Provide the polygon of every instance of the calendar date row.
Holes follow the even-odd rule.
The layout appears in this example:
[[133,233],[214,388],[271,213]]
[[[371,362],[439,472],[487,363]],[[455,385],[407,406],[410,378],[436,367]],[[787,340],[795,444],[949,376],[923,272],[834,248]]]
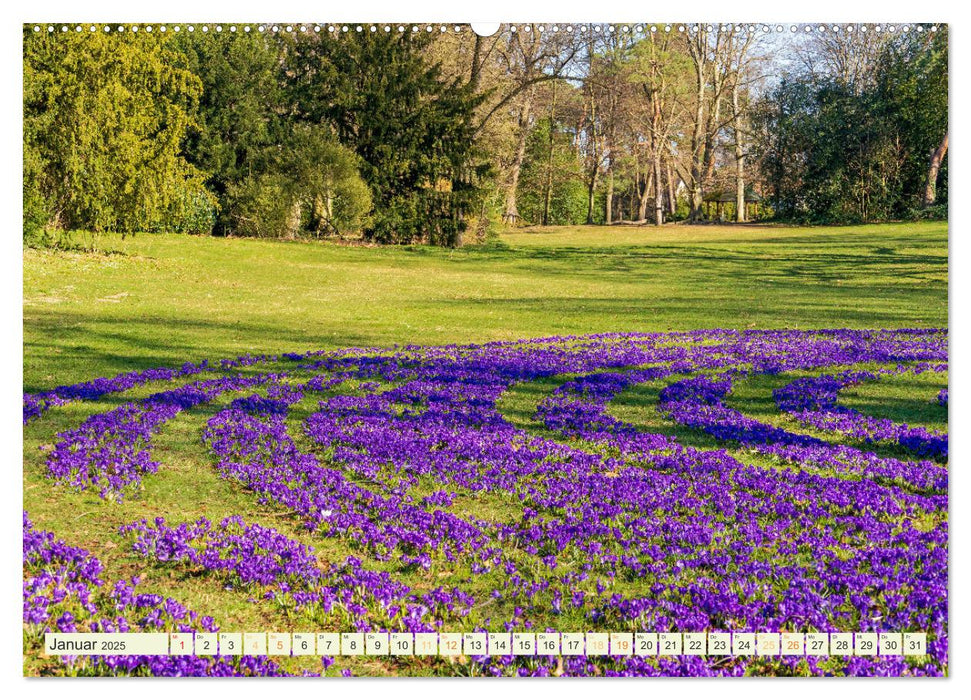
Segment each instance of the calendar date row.
[[862,632],[758,633],[703,632],[670,633],[622,632],[533,632],[406,633],[394,632],[346,633],[301,632],[135,633],[48,633],[45,637],[45,652],[49,655],[101,655],[134,654],[150,655],[309,656],[570,656],[919,656],[927,653],[927,633]]

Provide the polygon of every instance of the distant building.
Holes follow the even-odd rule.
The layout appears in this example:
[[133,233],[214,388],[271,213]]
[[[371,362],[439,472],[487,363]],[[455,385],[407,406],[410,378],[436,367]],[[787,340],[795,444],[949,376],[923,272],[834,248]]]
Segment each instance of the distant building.
[[[730,190],[713,190],[704,195],[703,206],[706,219],[721,221],[730,220],[735,220],[734,212],[736,203],[736,193],[734,189]],[[746,188],[745,195],[745,221],[758,219],[761,213],[762,197],[750,188]],[[724,216],[730,211],[731,217]],[[724,205],[732,205],[727,207]]]

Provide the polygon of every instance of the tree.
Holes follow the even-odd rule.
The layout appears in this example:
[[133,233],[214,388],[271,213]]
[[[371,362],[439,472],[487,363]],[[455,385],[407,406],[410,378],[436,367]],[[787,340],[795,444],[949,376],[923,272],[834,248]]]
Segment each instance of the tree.
[[[206,174],[206,186],[218,199],[221,209],[213,231],[218,234],[272,235],[277,226],[269,224],[270,215],[265,213],[266,222],[259,223],[253,218],[261,215],[253,210],[253,201],[273,201],[277,194],[274,169],[279,161],[280,148],[288,133],[280,45],[272,37],[260,32],[184,32],[176,36],[174,45],[185,57],[187,67],[200,78],[202,89],[194,128],[189,133],[184,146],[186,159]],[[263,182],[270,190],[259,194],[258,185]],[[274,207],[267,205],[267,213]]]
[[623,90],[629,86],[624,58],[629,47],[627,40],[617,35],[602,32],[600,27],[592,27],[588,30],[584,49],[587,61],[587,71],[583,83],[584,107],[578,147],[584,156],[588,196],[587,224],[594,224],[597,189],[601,176],[607,174],[607,191],[605,195],[604,219],[607,224],[612,223],[613,178],[619,126],[618,122],[621,117],[619,106],[623,99]]
[[143,230],[209,231],[214,202],[203,186],[203,175],[183,157],[182,144],[190,128],[201,91],[200,81],[187,67],[165,34],[130,33],[108,36],[85,31],[38,35],[24,29],[24,86],[25,213],[29,212],[34,221],[71,229],[128,233]]
[[[514,224],[519,218],[517,202],[518,185],[525,155],[527,140],[533,127],[534,105],[539,87],[545,82],[558,80],[576,53],[576,44],[564,33],[551,32],[539,25],[527,24],[517,31],[508,33],[508,40],[496,40],[492,44],[503,79],[495,83],[494,96],[477,125],[477,133],[506,106],[515,113],[515,146],[505,166],[503,221]],[[483,40],[477,39],[470,85],[477,90],[481,83],[483,55]]]
[[756,61],[752,60],[751,51],[758,37],[753,27],[747,31],[743,28],[738,28],[729,34],[725,49],[727,58],[728,78],[730,83],[731,109],[730,123],[733,136],[733,147],[735,162],[735,220],[740,223],[746,221],[746,163],[748,155],[746,144],[746,120],[748,91],[747,86],[759,76],[751,74]]
[[[649,115],[644,125],[649,141],[650,179],[654,192],[654,223],[659,226],[664,223],[664,178],[666,174],[670,184],[670,164],[665,165],[676,126],[676,118],[680,111],[679,102],[683,100],[684,90],[689,63],[684,55],[677,50],[670,33],[652,33],[636,45],[633,52],[634,70],[632,78],[640,87],[649,106]],[[645,178],[639,213],[641,220],[645,218],[649,191],[648,182]],[[667,196],[673,200],[673,193],[669,192]]]
[[720,62],[722,43],[726,37],[721,27],[707,27],[703,25],[695,25],[680,35],[694,68],[695,87],[690,105],[691,122],[690,129],[689,165],[685,170],[690,200],[690,219],[695,222],[703,217],[704,186],[714,167],[715,141],[720,125],[720,115],[725,82]]
[[466,83],[445,80],[439,65],[426,63],[423,52],[433,40],[422,33],[379,32],[335,36],[328,33],[293,35],[286,47],[285,62],[294,114],[301,121],[332,126],[339,141],[357,154],[363,178],[372,192],[375,213],[364,233],[371,240],[383,243],[409,243],[423,241],[444,245],[458,245],[466,225],[463,217],[475,206],[484,169],[473,140],[475,110],[481,100]]
[[927,208],[937,203],[938,185],[948,149],[948,27],[944,25],[932,31],[906,33],[886,42],[875,73],[876,92],[887,116],[893,123],[905,152],[904,179],[904,190],[913,200],[911,207]]
[[871,27],[849,25],[841,31],[814,32],[797,37],[796,57],[803,66],[806,76],[816,81],[835,80],[856,95],[873,88],[878,62],[889,34],[873,31]]
[[372,203],[370,192],[360,176],[356,154],[339,144],[328,126],[295,124],[276,156],[262,172],[232,182],[227,189],[227,197],[233,202],[231,230],[241,235],[294,238],[303,235],[316,236],[334,234],[340,236],[360,230],[367,225]]
[[866,77],[839,68],[844,63],[832,62],[830,72],[819,70],[790,73],[751,113],[755,136],[753,147],[758,151],[772,191],[772,204],[779,216],[823,222],[874,221],[914,216],[931,202],[946,202],[946,186],[947,116],[947,27],[935,32],[921,26],[922,31],[912,31],[882,40]]
[[[523,221],[547,225],[581,224],[585,219],[587,208],[587,196],[579,161],[573,146],[574,134],[567,124],[548,115],[537,120],[529,137],[518,192],[519,209]],[[557,92],[563,94],[559,99],[562,106],[568,106],[572,96],[568,86],[555,83]]]
[[176,44],[187,57],[189,67],[202,78],[203,95],[198,108],[197,127],[188,137],[185,148],[188,159],[207,175],[206,185],[219,199],[221,213],[214,232],[222,234],[292,238],[304,235],[346,234],[365,225],[371,202],[370,194],[359,173],[356,155],[339,144],[330,126],[309,125],[292,116],[287,88],[289,79],[283,63],[285,44],[271,35],[259,32],[182,33]]
[[[497,219],[543,223],[663,222],[677,215],[700,221],[712,193],[734,201],[735,220],[745,221],[747,193],[756,189],[780,218],[836,223],[946,214],[948,184],[947,27],[878,33],[858,27],[809,32],[782,47],[753,25],[638,27],[518,25],[484,38],[464,31],[428,32],[352,26],[351,31],[211,32],[34,32],[27,27],[24,45],[24,232],[50,225],[106,231],[167,230],[262,236],[344,236],[359,229],[370,242],[460,245],[467,226]],[[782,50],[789,53],[779,76],[763,69]]]

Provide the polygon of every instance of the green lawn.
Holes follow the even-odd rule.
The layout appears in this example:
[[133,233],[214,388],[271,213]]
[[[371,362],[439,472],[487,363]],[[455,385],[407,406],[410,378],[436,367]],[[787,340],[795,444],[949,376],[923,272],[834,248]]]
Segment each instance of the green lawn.
[[134,369],[251,352],[301,351],[351,345],[432,344],[613,331],[656,331],[710,327],[766,328],[947,326],[947,227],[943,222],[835,228],[727,227],[582,227],[516,231],[502,236],[497,244],[453,250],[422,247],[372,248],[309,243],[145,234],[102,242],[107,254],[24,251],[24,391],[31,391]]
[[[132,369],[255,352],[285,352],[350,345],[433,344],[564,334],[727,327],[898,327],[947,325],[947,228],[943,223],[844,228],[672,227],[663,229],[583,227],[507,233],[494,245],[453,251],[425,248],[371,248],[288,242],[147,235],[110,243],[112,254],[24,251],[24,391],[33,391]],[[219,478],[198,435],[217,405],[197,407],[178,416],[153,440],[153,454],[165,467],[145,478],[143,494],[107,507],[95,493],[53,487],[45,475],[45,460],[56,433],[77,426],[86,416],[150,394],[160,387],[151,384],[120,394],[58,407],[24,428],[24,504],[35,524],[88,549],[104,563],[108,580],[141,573],[143,590],[172,596],[216,619],[224,629],[290,629],[295,622],[199,575],[136,558],[118,525],[161,515],[173,522],[238,514],[314,546],[322,561],[335,561],[354,550],[347,542],[310,536],[284,509],[262,504],[235,482]],[[946,374],[926,373],[848,389],[846,402],[874,414],[946,429],[946,411],[935,403],[936,392],[947,384]],[[407,585],[423,590],[442,585],[475,586],[474,620],[509,618],[508,603],[494,603],[488,591],[504,586],[503,574],[475,577],[463,567],[436,560],[429,572],[395,572]],[[610,407],[614,415],[656,432],[676,433],[688,445],[714,447],[712,439],[677,428],[654,410],[661,383],[647,383],[624,392]],[[554,377],[514,387],[498,403],[511,422],[537,434],[550,436],[534,418],[535,406],[566,378]],[[745,413],[797,430],[805,430],[770,406],[772,387],[793,377],[779,376],[739,382],[730,402]],[[339,662],[360,674],[464,674],[470,667],[441,659],[378,660],[361,657]],[[522,506],[512,494],[460,494],[450,510],[458,515],[508,520],[521,518]],[[293,408],[291,432],[300,441],[300,423],[322,397],[313,394]],[[52,661],[28,653],[24,671],[31,676],[53,670]],[[317,661],[292,660],[287,668],[316,670]],[[355,551],[370,568],[391,567]],[[760,461],[740,449],[731,452],[742,460]],[[559,620],[562,630],[583,621]],[[265,364],[242,372],[268,370]]]

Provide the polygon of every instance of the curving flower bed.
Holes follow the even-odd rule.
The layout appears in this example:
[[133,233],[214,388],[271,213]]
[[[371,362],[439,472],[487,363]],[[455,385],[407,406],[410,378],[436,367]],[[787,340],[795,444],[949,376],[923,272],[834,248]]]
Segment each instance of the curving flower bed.
[[[48,458],[48,476],[58,488],[94,490],[110,509],[135,494],[150,507],[154,472],[166,468],[151,456],[151,438],[177,414],[213,403],[202,437],[217,474],[245,488],[262,510],[281,514],[294,532],[257,523],[251,516],[173,524],[162,518],[122,523],[121,535],[144,566],[189,571],[315,629],[415,631],[530,630],[593,631],[927,631],[929,656],[910,658],[782,658],[469,657],[461,668],[440,660],[433,672],[503,675],[940,675],[947,671],[947,450],[908,442],[921,428],[900,426],[894,436],[915,458],[888,458],[838,441],[850,432],[831,426],[831,441],[790,431],[747,417],[724,403],[734,384],[755,375],[809,372],[867,364],[889,372],[946,369],[947,337],[944,331],[752,331],[706,330],[666,334],[615,334],[456,346],[396,348],[393,352],[364,349],[287,356],[296,366],[284,373],[256,372],[197,381],[90,417],[76,429],[62,434]],[[811,421],[808,413],[837,412],[838,388],[870,377],[852,370],[795,380],[775,395],[781,409]],[[663,383],[655,410],[667,419],[665,433],[650,433],[610,415],[610,403],[625,389],[644,382]],[[564,376],[530,411],[542,435],[510,421],[504,402],[524,386]],[[857,414],[857,428],[879,442],[893,431]],[[695,447],[688,438],[701,432],[717,442],[716,449]],[[306,540],[342,555],[324,562]],[[394,673],[412,673],[408,660],[395,659]],[[30,624],[52,626],[50,616]]]
[[[35,529],[25,510],[23,514],[23,616],[26,642],[41,647],[44,632],[160,632],[215,632],[219,629],[210,616],[201,617],[172,598],[137,591],[139,578],[117,580],[112,584],[102,580],[103,568],[100,561],[81,548],[69,546],[51,533]],[[99,657],[55,656],[62,672],[71,675],[194,676],[285,676],[277,664],[264,657],[220,657],[115,655]]]
[[[826,431],[832,431],[870,443],[889,443],[898,445],[917,455],[946,460],[948,453],[948,436],[917,426],[911,426],[865,415],[854,409],[837,405],[838,392],[843,388],[867,381],[876,381],[879,375],[869,372],[845,372],[835,376],[831,375],[799,379],[773,392],[773,396],[779,409],[788,413],[804,424]],[[946,388],[942,392],[946,406]]]

